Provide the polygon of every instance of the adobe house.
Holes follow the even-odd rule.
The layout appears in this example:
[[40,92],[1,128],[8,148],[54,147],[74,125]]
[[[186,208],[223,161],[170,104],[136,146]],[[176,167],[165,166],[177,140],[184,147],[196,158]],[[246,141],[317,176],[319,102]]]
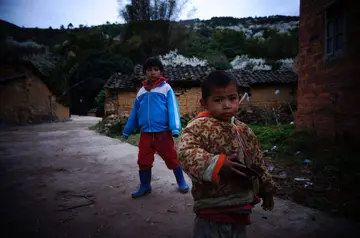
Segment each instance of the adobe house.
[[355,1],[348,0],[338,1],[320,0],[316,1],[310,0],[300,0],[300,22],[299,37],[300,47],[299,52],[298,73],[299,77],[298,86],[298,109],[296,115],[296,125],[300,128],[305,128],[314,129],[320,137],[333,142],[344,140],[349,140],[360,137],[360,97],[358,94],[360,83],[360,69],[359,65],[360,39],[360,29],[356,23],[360,21],[360,10],[355,5]]
[[242,87],[244,92],[248,93],[250,97],[250,102],[251,106],[262,108],[276,108],[284,104],[292,104],[296,101],[297,93],[297,75],[292,71],[265,71],[259,70],[255,71],[245,70],[229,70],[227,71],[237,79],[238,85]]
[[9,125],[21,125],[35,123],[39,123],[43,121],[64,121],[69,120],[70,115],[68,107],[63,105],[57,101],[57,97],[50,91],[48,86],[41,73],[33,63],[27,61],[25,62],[17,62],[7,63],[0,66],[0,122]]
[[[296,96],[297,78],[296,74],[292,72],[256,71],[231,70],[227,71],[236,78],[241,89],[242,93],[247,92],[250,96],[252,105],[262,107],[276,107],[284,103],[290,103],[295,100]],[[201,97],[201,90],[200,86],[203,79],[215,69],[208,66],[191,66],[165,66],[165,76],[172,87],[177,97],[181,115],[183,115],[201,110],[199,101]],[[113,114],[122,115],[126,115],[130,114],[137,92],[141,86],[141,81],[145,78],[141,71],[141,66],[137,65],[132,75],[124,75],[120,73],[114,74],[107,82],[105,86],[106,93],[105,104],[105,115]],[[280,91],[280,94],[275,94],[276,89]]]

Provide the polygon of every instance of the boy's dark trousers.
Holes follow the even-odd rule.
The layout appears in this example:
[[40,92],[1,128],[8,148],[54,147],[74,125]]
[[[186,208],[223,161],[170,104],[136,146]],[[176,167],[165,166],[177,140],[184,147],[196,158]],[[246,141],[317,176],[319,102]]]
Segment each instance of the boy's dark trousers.
[[154,160],[154,156],[157,151],[160,157],[164,160],[168,169],[173,170],[179,167],[179,162],[177,158],[177,155],[171,131],[164,131],[166,132],[145,133],[141,133],[140,138],[139,147],[138,160],[139,170],[147,170],[152,168]]
[[167,165],[168,169],[173,170],[180,192],[185,193],[189,192],[189,187],[186,182],[184,178],[182,170],[179,166],[179,162],[177,158],[177,154],[175,148],[174,142],[171,131],[165,131],[167,132],[145,133],[141,133],[140,137],[138,158],[139,172],[140,182],[140,186],[138,190],[132,193],[132,197],[135,198],[141,197],[151,192],[151,169],[153,165],[155,152],[157,152]]

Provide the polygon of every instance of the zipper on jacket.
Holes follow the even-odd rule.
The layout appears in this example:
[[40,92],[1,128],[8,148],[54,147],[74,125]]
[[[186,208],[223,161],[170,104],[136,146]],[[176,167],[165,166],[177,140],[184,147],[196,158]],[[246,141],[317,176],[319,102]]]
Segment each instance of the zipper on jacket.
[[150,116],[150,90],[148,93],[148,119],[149,131],[151,132]]

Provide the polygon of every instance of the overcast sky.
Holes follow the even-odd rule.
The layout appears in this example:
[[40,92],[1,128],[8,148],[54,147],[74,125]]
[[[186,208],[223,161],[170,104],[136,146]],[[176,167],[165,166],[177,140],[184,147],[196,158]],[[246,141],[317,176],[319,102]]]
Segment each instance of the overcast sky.
[[[50,26],[54,28],[59,28],[61,24],[67,26],[70,22],[75,26],[81,24],[89,26],[103,24],[107,22],[123,22],[118,16],[118,5],[117,0],[23,0],[0,0],[0,19],[5,20],[20,26],[46,28]],[[208,19],[215,16],[231,16],[239,18],[251,16],[288,15],[299,15],[299,4],[300,0],[189,0],[190,4],[187,5],[187,9],[184,10],[180,18],[185,19],[193,18]],[[189,10],[195,7],[197,11],[188,17]]]

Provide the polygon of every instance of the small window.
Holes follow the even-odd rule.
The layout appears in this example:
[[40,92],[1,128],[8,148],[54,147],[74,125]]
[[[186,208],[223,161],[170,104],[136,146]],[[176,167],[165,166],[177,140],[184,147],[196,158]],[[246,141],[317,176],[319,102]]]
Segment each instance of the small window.
[[345,10],[342,1],[337,0],[331,3],[326,9],[325,21],[326,25],[325,32],[325,56],[330,58],[339,56],[343,54],[345,50],[345,41],[346,43],[345,36]]

